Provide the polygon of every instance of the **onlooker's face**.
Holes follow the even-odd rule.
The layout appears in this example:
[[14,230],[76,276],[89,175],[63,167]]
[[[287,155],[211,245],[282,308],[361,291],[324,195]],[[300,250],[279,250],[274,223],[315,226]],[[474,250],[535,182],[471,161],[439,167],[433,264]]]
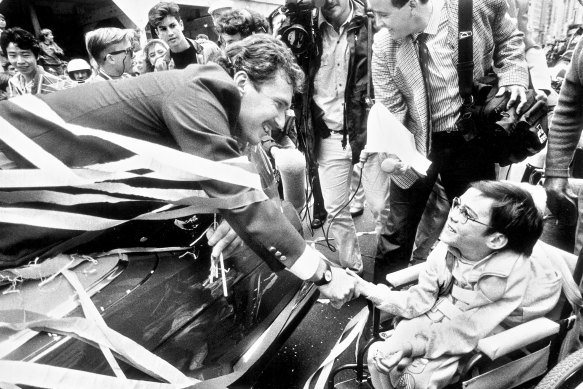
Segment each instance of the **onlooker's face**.
[[45,41],[49,41],[47,42],[52,43],[54,40],[54,36],[52,32],[49,32],[49,33],[45,35]]
[[7,69],[8,74],[11,76],[15,75],[17,71],[14,65],[10,64],[8,64]]
[[235,35],[231,35],[224,33],[226,34],[221,34],[221,39],[224,44],[225,49],[235,42],[242,40],[242,37],[240,33],[234,34]]
[[6,27],[6,22],[4,18],[0,18],[0,29],[5,29]]
[[76,71],[70,72],[68,73],[70,78],[75,81],[80,83],[83,82],[88,79],[91,75],[91,71],[89,70],[78,70]]
[[158,58],[164,57],[167,53],[167,51],[166,47],[159,43],[156,43],[151,46],[148,49],[147,55],[151,65],[154,66]]
[[219,19],[223,14],[232,9],[232,7],[222,7],[224,8],[219,8],[213,11],[211,15],[214,25],[216,25]]
[[287,80],[283,73],[279,72],[273,80],[265,83],[261,86],[256,86],[249,80],[244,72],[240,72],[235,75],[235,80],[242,94],[241,108],[239,118],[239,120],[245,140],[253,144],[257,144],[264,135],[270,135],[272,130],[283,127],[285,123],[285,113],[290,108],[293,91],[293,87]]
[[145,55],[141,52],[137,52],[133,59],[133,67],[132,69],[133,73],[141,74],[146,73]]
[[413,17],[412,9],[409,2],[400,8],[397,8],[392,5],[390,0],[368,0],[369,9],[373,11],[377,28],[387,28],[391,34],[393,39],[400,39],[406,36],[419,31],[419,26],[414,22]]
[[441,241],[453,247],[457,248],[463,253],[477,252],[487,250],[487,237],[486,232],[491,220],[491,211],[494,204],[494,200],[485,196],[479,191],[473,188],[469,188],[460,198],[460,204],[456,207],[452,207],[448,216],[447,222],[440,236]]
[[157,30],[159,37],[165,41],[169,45],[171,49],[177,48],[185,39],[183,32],[184,27],[182,21],[178,21],[174,16],[168,16],[163,19],[161,23],[157,26]]
[[37,59],[32,50],[27,50],[21,49],[14,43],[10,43],[6,49],[6,54],[9,62],[17,71],[26,76],[35,76],[37,69]]
[[332,24],[340,24],[345,22],[350,13],[350,5],[349,0],[326,0],[324,5],[321,8],[322,14],[326,20]]
[[106,59],[111,66],[113,75],[118,76],[126,72],[131,72],[133,64],[133,51],[131,42],[128,40],[112,45],[106,50],[107,56],[106,54],[107,59]]

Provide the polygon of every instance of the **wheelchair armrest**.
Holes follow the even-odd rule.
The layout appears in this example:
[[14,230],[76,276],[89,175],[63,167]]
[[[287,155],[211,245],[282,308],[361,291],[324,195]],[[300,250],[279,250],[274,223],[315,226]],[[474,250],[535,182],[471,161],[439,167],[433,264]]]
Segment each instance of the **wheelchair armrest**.
[[423,269],[426,263],[421,263],[416,265],[408,267],[404,269],[387,274],[386,279],[391,286],[396,288],[405,285],[410,284],[417,280],[420,273]]
[[555,334],[559,333],[559,324],[544,317],[540,317],[499,333],[480,340],[478,344],[478,350],[486,355],[492,360],[496,359],[511,352],[515,351],[536,341]]

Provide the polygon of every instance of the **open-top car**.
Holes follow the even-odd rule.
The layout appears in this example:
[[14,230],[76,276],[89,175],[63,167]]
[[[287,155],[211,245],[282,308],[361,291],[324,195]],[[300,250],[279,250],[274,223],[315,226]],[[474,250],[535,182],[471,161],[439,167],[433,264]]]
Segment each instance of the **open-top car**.
[[[62,375],[82,371],[112,376],[115,364],[111,365],[100,349],[78,335],[61,330],[22,324],[38,319],[83,318],[91,319],[78,303],[77,293],[70,280],[70,272],[78,280],[109,328],[134,341],[140,346],[164,360],[188,377],[203,381],[205,387],[250,386],[263,368],[308,311],[317,297],[317,291],[313,284],[302,281],[288,271],[272,272],[263,261],[246,248],[224,262],[214,273],[219,276],[211,279],[211,255],[204,234],[213,221],[212,215],[201,215],[185,221],[131,222],[109,230],[75,250],[76,255],[60,255],[53,265],[58,271],[24,280],[15,269],[0,271],[0,320],[4,325],[0,330],[0,362],[16,361],[67,368]],[[39,377],[15,378],[18,373],[4,371],[0,367],[0,382],[37,386]],[[156,380],[149,375],[128,363],[120,362],[120,367],[127,379]],[[19,268],[32,271],[51,262],[46,261]],[[134,247],[130,249],[106,251],[118,247]],[[147,354],[137,349],[127,353]],[[93,387],[86,382],[76,387]]]

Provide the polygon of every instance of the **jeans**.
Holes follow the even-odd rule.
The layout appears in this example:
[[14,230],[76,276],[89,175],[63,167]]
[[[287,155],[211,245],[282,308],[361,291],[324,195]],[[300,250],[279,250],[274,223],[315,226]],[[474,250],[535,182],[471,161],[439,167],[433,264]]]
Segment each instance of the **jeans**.
[[[321,140],[318,162],[319,166],[318,172],[325,206],[328,213],[327,221],[331,224],[330,231],[335,240],[339,255],[339,265],[352,268],[360,271],[363,265],[354,223],[349,211],[350,187],[352,173],[353,169],[350,144],[344,150],[341,144],[342,134],[333,134],[329,137]],[[362,171],[362,180],[361,184],[364,188],[366,200],[379,226],[387,217],[387,202],[390,179],[389,175],[380,170],[380,163],[374,154],[365,164]]]

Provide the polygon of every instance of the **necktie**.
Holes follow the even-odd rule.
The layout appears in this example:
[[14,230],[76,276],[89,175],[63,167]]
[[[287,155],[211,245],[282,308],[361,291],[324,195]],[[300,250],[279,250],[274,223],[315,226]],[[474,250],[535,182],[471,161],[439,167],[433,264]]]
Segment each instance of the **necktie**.
[[428,124],[431,133],[432,124],[431,115],[431,101],[430,97],[431,93],[431,90],[429,86],[429,77],[430,73],[429,68],[430,55],[426,42],[428,37],[427,33],[421,33],[417,38],[416,43],[417,41],[418,55],[419,60],[427,97]]

